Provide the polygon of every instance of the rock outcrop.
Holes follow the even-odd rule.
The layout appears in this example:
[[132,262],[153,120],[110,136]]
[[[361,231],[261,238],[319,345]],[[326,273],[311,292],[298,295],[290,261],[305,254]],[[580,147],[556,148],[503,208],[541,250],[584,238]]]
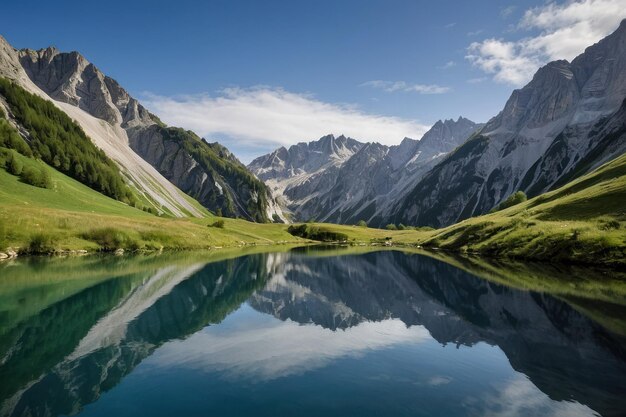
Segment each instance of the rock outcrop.
[[119,164],[133,185],[153,203],[158,210],[179,216],[188,215],[200,216],[201,212],[178,189],[197,199],[209,210],[231,217],[241,217],[255,221],[285,221],[282,213],[267,187],[252,175],[224,146],[209,143],[190,132],[166,126],[145,108],[113,79],[107,76],[78,52],[63,53],[52,47],[40,50],[14,50],[6,41],[0,40],[0,75],[15,80],[27,89],[51,99],[82,126],[85,131],[108,156]]
[[269,154],[256,159],[249,165],[249,169],[265,182],[278,195],[282,196],[282,202],[293,214],[295,220],[305,221],[311,219],[331,222],[353,224],[363,220],[374,226],[384,225],[388,219],[393,205],[409,192],[422,176],[448,153],[464,142],[480,125],[460,116],[457,121],[451,120],[439,121],[419,140],[406,138],[397,146],[387,146],[376,143],[363,143],[344,137],[325,136],[317,141],[295,145],[287,149],[283,147]]
[[552,62],[541,68],[526,86],[513,92],[502,111],[487,123],[474,138],[459,148],[427,174],[393,210],[393,221],[416,225],[445,226],[469,217],[485,213],[515,192],[521,190],[532,196],[545,192],[589,171],[626,151],[626,122],[623,104],[626,94],[626,19],[614,33],[589,48],[570,63],[564,60]]

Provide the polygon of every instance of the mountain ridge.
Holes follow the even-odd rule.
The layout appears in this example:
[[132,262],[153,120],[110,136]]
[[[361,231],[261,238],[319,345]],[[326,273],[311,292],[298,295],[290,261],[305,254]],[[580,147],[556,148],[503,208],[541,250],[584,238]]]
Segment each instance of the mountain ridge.
[[303,149],[322,149],[327,142],[334,143],[334,135],[327,135],[316,141],[294,145],[288,149],[282,147],[253,161],[247,167],[268,184],[272,191],[282,196],[281,202],[292,214],[295,220],[305,221],[313,218],[320,221],[354,224],[362,220],[374,225],[383,225],[389,207],[404,195],[405,189],[415,182],[444,155],[460,144],[481,125],[460,116],[457,120],[450,119],[438,121],[420,140],[404,138],[400,144],[389,146],[374,142],[365,143],[339,136],[340,144],[342,138],[352,145],[347,152],[321,152],[313,156],[314,164],[308,164],[292,155],[309,155]]
[[[621,105],[626,95],[626,19],[615,32],[587,49],[570,63],[563,60],[553,61],[540,68],[530,82],[521,89],[514,90],[502,111],[485,125],[474,140],[461,146],[421,180],[402,202],[394,206],[392,220],[396,222],[437,227],[445,226],[472,216],[486,213],[516,191],[521,190],[533,196],[553,189],[569,173],[576,172],[581,175],[626,151],[626,132]],[[577,163],[584,159],[587,166],[583,169]],[[588,158],[597,154],[593,161]]]
[[[12,50],[28,79],[50,98],[60,103],[63,110],[68,112],[67,104],[109,124],[90,130],[86,129],[89,136],[109,136],[104,140],[95,142],[126,171],[132,172],[134,163],[139,158],[148,162],[160,175],[151,175],[152,180],[136,181],[136,188],[143,192],[152,188],[152,197],[169,192],[169,199],[187,207],[185,211],[197,215],[202,215],[187,203],[188,197],[177,195],[171,183],[199,202],[208,209],[230,217],[240,216],[250,220],[264,222],[275,220],[284,221],[282,214],[265,185],[259,181],[223,146],[204,141],[192,132],[166,126],[135,99],[115,80],[107,76],[81,54],[75,51],[64,53],[53,47],[38,50],[26,49]],[[95,124],[73,113],[72,117],[84,127]],[[176,215],[184,215],[171,204],[168,210]],[[24,77],[14,77],[15,81],[25,84]],[[111,149],[111,143],[115,143],[115,149]],[[9,71],[4,71],[10,75],[16,75]]]

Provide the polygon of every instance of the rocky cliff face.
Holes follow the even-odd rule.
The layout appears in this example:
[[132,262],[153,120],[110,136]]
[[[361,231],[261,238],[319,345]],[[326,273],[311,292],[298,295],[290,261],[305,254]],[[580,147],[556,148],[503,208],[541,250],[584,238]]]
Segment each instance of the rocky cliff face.
[[622,104],[626,96],[626,20],[615,32],[591,47],[570,63],[566,61],[554,61],[541,68],[524,88],[514,91],[501,112],[484,126],[476,137],[458,149],[425,176],[393,210],[394,221],[418,225],[445,226],[468,217],[485,213],[516,191],[521,190],[532,196],[540,194],[589,171],[626,151],[625,113]]
[[[256,221],[284,220],[282,213],[266,186],[258,180],[225,148],[218,144],[210,144],[191,132],[165,126],[114,80],[104,74],[94,65],[77,52],[63,53],[54,48],[15,51],[10,47],[12,60],[3,64],[5,75],[19,62],[17,70],[27,74],[25,78],[50,98],[64,105],[62,110],[76,113],[77,109],[107,124],[77,118],[90,136],[105,137],[95,142],[128,172],[136,172],[139,157],[148,162],[158,173],[158,182],[137,172],[135,184],[142,193],[154,182],[162,186],[147,194],[157,195],[164,189],[174,193],[178,191],[170,182],[209,209],[233,217],[237,216]],[[182,195],[154,198],[157,208],[165,207],[174,214],[201,214]],[[113,141],[117,143],[114,150],[108,145]]]
[[[93,116],[88,110],[111,121],[120,121],[122,117],[119,111],[112,106],[110,96],[104,87],[104,77],[92,66],[77,53],[65,54],[64,59],[60,59],[58,51],[53,48],[37,51],[26,50],[18,51],[13,48],[0,36],[0,76],[11,80],[27,91],[50,101],[78,124],[89,137],[111,160],[115,161],[130,186],[144,198],[146,202],[159,212],[179,216],[191,215],[198,216],[203,215],[194,205],[190,203],[184,194],[129,147],[127,134],[118,122],[112,124],[104,120]],[[17,126],[25,138],[28,138],[27,130]],[[31,77],[36,78],[36,74],[40,74],[36,84]]]
[[312,218],[322,221],[353,224],[362,219],[374,226],[383,225],[388,220],[390,208],[412,188],[422,176],[446,154],[464,142],[480,125],[459,116],[457,121],[451,120],[439,121],[418,141],[406,137],[399,145],[389,147],[376,143],[365,144],[343,137],[326,136],[315,142],[295,145],[288,149],[280,148],[272,153],[256,159],[249,165],[249,169],[268,184],[271,189],[282,196],[282,201],[293,214],[295,220],[305,221]]

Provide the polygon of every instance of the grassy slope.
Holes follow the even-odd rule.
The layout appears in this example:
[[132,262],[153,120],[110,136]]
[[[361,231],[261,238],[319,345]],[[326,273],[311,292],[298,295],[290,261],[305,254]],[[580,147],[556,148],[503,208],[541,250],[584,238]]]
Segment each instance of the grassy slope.
[[391,231],[375,230],[353,226],[341,226],[328,224],[318,225],[331,231],[347,234],[349,239],[358,242],[369,242],[373,239],[391,238],[394,243],[421,245],[462,252],[473,252],[491,256],[548,261],[569,261],[591,264],[602,264],[622,267],[626,266],[626,155],[622,155],[594,171],[558,189],[509,208],[495,213],[469,219],[454,225],[433,231]]
[[626,154],[592,172],[558,189],[496,213],[466,220],[460,223],[440,230],[424,243],[445,248],[493,255],[550,261],[572,260],[584,263],[600,263],[626,266]]
[[[470,219],[442,229],[431,231],[409,230],[395,231],[331,224],[313,224],[319,228],[347,235],[350,243],[379,244],[390,239],[394,244],[417,245],[493,256],[546,261],[567,261],[625,267],[626,261],[626,154],[559,189],[498,212]],[[213,216],[203,219],[182,219],[160,218],[143,212],[101,195],[49,167],[55,189],[40,189],[20,182],[17,178],[0,169],[0,249],[8,246],[26,248],[34,235],[41,233],[51,237],[53,248],[65,250],[78,249],[98,250],[100,244],[84,238],[90,231],[109,227],[122,232],[128,238],[119,246],[147,248],[189,249],[305,241],[287,233],[286,225],[253,223],[234,219],[224,219],[225,228],[206,227],[217,219]],[[44,163],[23,158],[24,166]]]
[[216,220],[211,216],[205,219],[184,219],[162,218],[144,212],[102,195],[49,167],[42,162],[18,156],[25,166],[43,166],[49,170],[54,185],[53,189],[42,189],[20,182],[19,178],[0,168],[0,249],[11,247],[27,248],[33,236],[40,234],[49,238],[51,247],[62,250],[84,249],[93,250],[100,249],[98,244],[83,237],[86,233],[103,228],[112,228],[121,232],[127,237],[127,242],[151,249],[162,247],[167,248],[202,249],[219,246],[236,246],[244,244],[270,244],[301,240],[287,233],[285,228],[270,224],[258,224],[232,219],[225,219],[225,229],[206,226]]

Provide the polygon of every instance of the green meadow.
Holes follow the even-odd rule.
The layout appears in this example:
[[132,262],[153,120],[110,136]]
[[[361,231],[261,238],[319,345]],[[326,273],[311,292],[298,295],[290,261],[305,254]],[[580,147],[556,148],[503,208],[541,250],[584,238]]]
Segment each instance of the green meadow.
[[465,220],[449,227],[436,230],[425,228],[398,230],[375,229],[361,226],[309,223],[289,227],[283,224],[256,223],[230,218],[219,218],[208,212],[204,218],[176,218],[148,213],[103,195],[57,171],[41,161],[15,154],[24,167],[48,171],[51,182],[51,188],[41,188],[26,183],[18,177],[0,168],[0,250],[12,249],[24,254],[38,254],[84,250],[92,252],[117,250],[142,251],[233,248],[254,245],[272,245],[321,241],[338,241],[354,245],[381,246],[385,245],[420,246],[426,248],[501,258],[568,262],[623,267],[626,263],[626,155],[609,162],[596,170],[558,189],[493,213]]

